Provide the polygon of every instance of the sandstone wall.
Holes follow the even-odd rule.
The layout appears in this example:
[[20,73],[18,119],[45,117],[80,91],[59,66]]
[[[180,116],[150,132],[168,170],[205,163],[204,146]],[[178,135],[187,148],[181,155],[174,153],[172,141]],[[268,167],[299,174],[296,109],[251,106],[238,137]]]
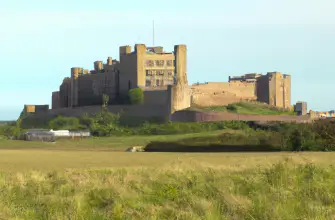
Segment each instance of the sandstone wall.
[[291,76],[287,75],[277,72],[270,72],[266,75],[262,76],[257,79],[257,95],[258,99],[260,102],[264,102],[274,106],[286,108],[290,108],[291,106]]
[[201,106],[206,106],[227,105],[233,103],[239,102],[243,100],[257,100],[256,93],[256,87],[254,83],[239,83],[217,82],[211,82],[207,84],[193,85],[191,86],[192,94],[192,103]]
[[183,84],[185,85],[179,84],[175,85],[172,85],[168,86],[168,108],[170,109],[171,113],[184,109],[189,108],[191,105],[191,92],[188,86],[189,85]]
[[227,121],[235,120],[240,121],[259,121],[264,122],[268,121],[299,122],[308,122],[311,120],[309,116],[305,115],[306,116],[293,116],[271,115],[251,115],[239,114],[224,112],[205,112],[189,111],[185,110],[183,111],[178,111],[171,115],[171,121],[176,122],[204,122]]

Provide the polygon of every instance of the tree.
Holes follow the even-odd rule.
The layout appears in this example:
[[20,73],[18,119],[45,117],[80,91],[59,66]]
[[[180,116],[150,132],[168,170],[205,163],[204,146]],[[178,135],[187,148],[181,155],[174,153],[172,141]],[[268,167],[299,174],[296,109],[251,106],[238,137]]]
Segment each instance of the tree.
[[143,90],[140,88],[133,88],[135,89],[130,89],[128,93],[128,94],[131,104],[135,105],[138,104],[143,104],[144,102],[144,97]]
[[64,129],[65,130],[77,130],[79,127],[79,119],[74,117],[64,117],[60,115],[58,117],[53,119],[49,122],[49,126],[51,129],[58,130]]
[[102,106],[105,110],[107,108],[109,101],[109,96],[107,94],[103,94],[102,98],[103,100],[102,99],[103,103],[103,106]]

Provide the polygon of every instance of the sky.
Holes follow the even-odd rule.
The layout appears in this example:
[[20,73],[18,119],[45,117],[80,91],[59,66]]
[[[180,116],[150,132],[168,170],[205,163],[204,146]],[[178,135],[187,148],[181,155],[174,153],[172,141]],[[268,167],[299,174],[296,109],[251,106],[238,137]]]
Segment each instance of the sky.
[[228,81],[228,76],[241,75],[247,73],[262,73],[277,71],[292,75],[292,104],[298,101],[307,101],[309,109],[325,111],[335,109],[335,96],[332,95],[335,87],[335,54],[335,0],[255,0],[251,1],[241,0],[209,0],[205,1],[193,0],[170,0],[165,2],[154,0],[132,0],[122,1],[100,0],[91,1],[67,0],[48,1],[42,0],[0,0],[0,74],[1,78],[0,93],[0,120],[9,120],[16,119],[22,110],[24,104],[51,104],[51,93],[58,90],[63,78],[70,76],[70,67],[81,67],[93,70],[93,62],[97,60],[106,61],[108,56],[118,59],[118,46],[142,43],[151,46],[153,41],[152,36],[152,21],[155,20],[155,45],[164,47],[165,51],[172,51],[175,44],[186,44],[188,48],[188,83],[222,81]]

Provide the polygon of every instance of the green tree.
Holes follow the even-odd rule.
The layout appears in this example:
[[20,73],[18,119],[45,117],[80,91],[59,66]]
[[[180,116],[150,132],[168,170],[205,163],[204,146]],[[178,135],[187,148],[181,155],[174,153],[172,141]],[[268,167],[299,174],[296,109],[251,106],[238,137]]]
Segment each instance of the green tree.
[[59,117],[55,118],[49,122],[49,126],[51,129],[58,130],[64,129],[65,130],[77,130],[79,127],[79,119],[77,118],[72,117],[68,117],[58,116]]
[[143,104],[144,100],[144,96],[143,91],[141,88],[135,88],[130,90],[129,90],[128,94],[131,104],[135,105],[138,104]]
[[102,106],[104,110],[106,110],[108,106],[109,100],[109,96],[107,94],[103,94],[102,98],[103,104]]

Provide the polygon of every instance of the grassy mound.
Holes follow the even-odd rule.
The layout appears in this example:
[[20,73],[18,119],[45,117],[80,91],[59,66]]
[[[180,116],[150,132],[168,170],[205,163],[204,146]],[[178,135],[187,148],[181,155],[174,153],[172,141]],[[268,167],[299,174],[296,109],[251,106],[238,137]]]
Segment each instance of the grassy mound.
[[334,201],[335,197],[335,169],[331,167],[324,168],[309,164],[298,165],[284,162],[265,168],[258,168],[240,171],[236,171],[232,168],[215,168],[191,162],[179,162],[164,168],[120,169],[90,170],[70,170],[66,172],[52,172],[48,173],[36,172],[18,173],[14,174],[0,173],[0,209],[1,217],[5,219],[149,219],[268,219],[334,219],[335,213]]
[[294,112],[287,109],[281,108],[257,102],[240,102],[238,103],[230,104],[226,106],[218,106],[198,107],[194,107],[194,109],[204,111],[229,112],[233,113],[246,114],[269,115],[295,115],[295,113]]

